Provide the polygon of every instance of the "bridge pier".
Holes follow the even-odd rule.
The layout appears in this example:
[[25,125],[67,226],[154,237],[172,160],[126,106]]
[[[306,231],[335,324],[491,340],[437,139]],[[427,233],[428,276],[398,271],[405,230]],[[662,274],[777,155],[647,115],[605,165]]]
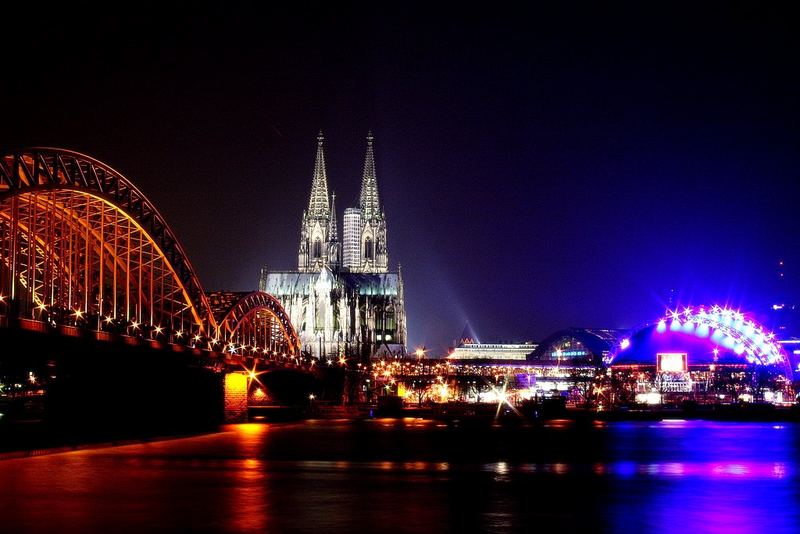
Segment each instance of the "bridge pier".
[[242,423],[247,422],[248,414],[248,378],[246,374],[241,372],[230,372],[225,375],[224,384],[224,418],[226,423]]

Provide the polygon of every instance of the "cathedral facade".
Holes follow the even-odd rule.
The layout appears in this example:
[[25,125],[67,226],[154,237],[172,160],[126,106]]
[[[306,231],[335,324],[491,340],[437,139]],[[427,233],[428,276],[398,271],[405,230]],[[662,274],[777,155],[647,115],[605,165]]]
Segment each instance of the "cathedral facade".
[[263,267],[258,288],[273,295],[281,301],[300,337],[303,350],[318,358],[333,358],[341,356],[368,358],[380,354],[400,355],[405,353],[406,329],[402,275],[399,268],[395,271],[389,271],[386,217],[379,200],[372,134],[367,135],[367,147],[358,206],[344,209],[342,238],[340,242],[334,194],[329,196],[324,151],[324,139],[321,132],[317,138],[317,151],[308,206],[302,217],[297,271],[271,271]]

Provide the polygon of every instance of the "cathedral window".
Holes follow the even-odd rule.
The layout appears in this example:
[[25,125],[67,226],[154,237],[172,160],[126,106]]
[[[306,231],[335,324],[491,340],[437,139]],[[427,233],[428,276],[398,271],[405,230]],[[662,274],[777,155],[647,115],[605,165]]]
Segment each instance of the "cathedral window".
[[316,239],[314,242],[313,247],[313,252],[312,254],[313,258],[317,259],[321,257],[322,255],[322,245],[320,240]]
[[396,328],[396,323],[395,314],[394,310],[390,308],[386,311],[385,318],[385,331],[394,331]]
[[370,260],[372,260],[374,255],[373,244],[372,240],[368,237],[365,242],[365,250],[364,255],[365,259]]

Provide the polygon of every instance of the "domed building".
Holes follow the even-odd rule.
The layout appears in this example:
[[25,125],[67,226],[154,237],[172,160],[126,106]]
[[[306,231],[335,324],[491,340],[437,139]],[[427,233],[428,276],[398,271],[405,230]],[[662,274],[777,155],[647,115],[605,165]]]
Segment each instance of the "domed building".
[[615,398],[614,402],[676,403],[689,400],[704,403],[755,401],[778,403],[792,400],[792,370],[787,356],[775,337],[756,322],[737,311],[713,306],[672,312],[655,323],[642,327],[627,337],[622,338],[604,360],[610,369],[606,386]]

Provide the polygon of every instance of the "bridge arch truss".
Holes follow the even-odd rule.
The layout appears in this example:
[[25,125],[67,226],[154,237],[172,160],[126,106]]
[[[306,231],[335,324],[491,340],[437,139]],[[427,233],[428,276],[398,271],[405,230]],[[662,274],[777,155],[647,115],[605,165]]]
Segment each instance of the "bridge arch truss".
[[226,343],[229,351],[238,351],[264,357],[275,357],[281,355],[295,356],[299,352],[300,344],[299,338],[283,307],[276,298],[265,292],[255,291],[253,292],[219,292],[209,293],[209,298],[216,317],[219,338]]
[[224,314],[217,316],[177,238],[157,209],[126,177],[104,163],[77,152],[52,148],[33,148],[0,153],[0,314],[16,317],[156,338],[192,340],[202,346],[208,339],[210,348],[222,339],[252,346],[259,343],[293,355],[299,346],[295,332],[280,304],[268,294],[256,293],[241,296]]

